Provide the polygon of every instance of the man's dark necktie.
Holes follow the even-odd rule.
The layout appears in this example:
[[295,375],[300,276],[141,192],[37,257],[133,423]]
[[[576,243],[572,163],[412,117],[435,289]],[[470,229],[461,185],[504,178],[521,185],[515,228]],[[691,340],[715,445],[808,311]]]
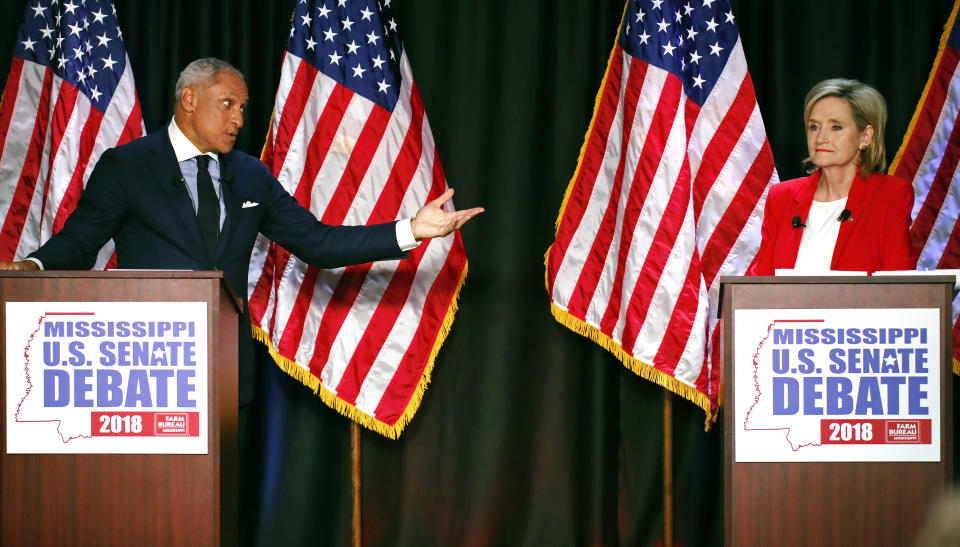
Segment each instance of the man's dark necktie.
[[207,168],[210,160],[209,156],[201,155],[196,157],[198,167],[197,182],[198,200],[197,219],[204,240],[211,256],[215,256],[218,243],[220,204]]

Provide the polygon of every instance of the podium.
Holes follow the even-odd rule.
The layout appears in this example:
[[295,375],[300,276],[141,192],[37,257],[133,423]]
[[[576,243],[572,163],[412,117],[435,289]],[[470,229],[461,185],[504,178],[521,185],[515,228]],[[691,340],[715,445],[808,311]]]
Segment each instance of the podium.
[[[24,319],[8,315],[8,303],[49,303],[49,308],[57,310],[57,303],[87,303],[92,311],[109,303],[205,303],[207,373],[206,386],[206,453],[8,453],[8,429],[5,424],[0,439],[0,545],[212,545],[237,543],[237,319],[240,303],[224,281],[222,272],[160,271],[60,272],[0,272],[0,294],[2,301],[3,365],[0,369],[0,386],[5,423],[10,405],[24,403],[7,400],[7,344],[8,326]],[[37,368],[35,379],[46,370]]]
[[[952,479],[953,439],[951,331],[952,276],[924,276],[830,277],[722,277],[721,282],[722,338],[724,362],[724,486],[725,544],[730,545],[911,545],[933,501],[948,488]],[[940,340],[928,353],[939,353],[939,387],[934,394],[923,392],[923,382],[910,380],[911,373],[923,370],[923,359],[935,360],[925,352],[911,365],[907,361],[899,379],[892,359],[869,364],[868,350],[883,356],[885,351],[921,352],[903,348],[929,334],[910,327],[841,329],[820,327],[841,316],[840,310],[850,310],[856,326],[859,319],[883,321],[883,317],[907,316],[913,309],[931,318]],[[926,401],[939,400],[921,420],[872,420],[869,412],[895,397],[885,389],[896,379],[899,410],[921,412]],[[820,438],[777,423],[800,424],[807,412],[822,425]],[[915,424],[938,423],[940,432],[925,447]],[[811,358],[827,340],[834,344],[828,359]],[[883,390],[864,388],[868,377]],[[756,335],[739,334],[738,328],[759,331]],[[767,457],[763,452],[772,445],[771,452],[786,455]],[[804,367],[811,378],[797,377]],[[781,352],[768,359],[762,351]],[[768,422],[759,424],[754,410]],[[749,321],[759,317],[760,329]],[[842,338],[849,349],[838,348]],[[917,443],[906,449],[900,442]],[[840,371],[829,380],[830,370]]]

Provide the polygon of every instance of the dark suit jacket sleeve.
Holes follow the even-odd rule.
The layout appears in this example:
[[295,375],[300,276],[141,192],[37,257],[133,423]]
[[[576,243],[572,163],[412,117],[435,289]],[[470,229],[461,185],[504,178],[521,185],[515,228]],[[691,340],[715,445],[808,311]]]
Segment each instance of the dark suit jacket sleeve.
[[389,222],[364,226],[334,226],[319,222],[310,211],[304,208],[264,169],[265,178],[264,215],[260,227],[261,234],[290,251],[304,262],[319,268],[332,268],[380,260],[403,258],[407,256],[398,246],[395,222]]
[[37,250],[28,256],[39,259],[46,269],[54,270],[73,269],[89,269],[94,266],[98,252],[103,246],[119,229],[127,210],[127,199],[120,182],[122,175],[122,167],[117,159],[113,150],[107,150],[100,158],[93,171],[74,211],[66,220],[62,229]]
[[911,223],[911,213],[914,201],[914,192],[911,184],[904,180],[888,178],[895,181],[888,195],[877,196],[889,205],[883,219],[883,252],[880,258],[880,270],[912,270],[916,268],[917,256],[912,246],[909,231]]

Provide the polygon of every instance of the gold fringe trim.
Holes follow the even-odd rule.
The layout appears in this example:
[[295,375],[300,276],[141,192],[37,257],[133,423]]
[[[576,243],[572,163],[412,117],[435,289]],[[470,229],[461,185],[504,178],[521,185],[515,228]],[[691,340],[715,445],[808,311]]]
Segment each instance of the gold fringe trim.
[[888,174],[893,175],[898,167],[909,141],[913,134],[920,114],[927,98],[944,51],[946,47],[952,29],[960,6],[960,0],[956,0],[942,34],[937,54],[922,94],[901,145],[895,157],[888,170]]
[[959,360],[955,358],[953,360],[953,371],[955,375],[960,375],[960,360]]
[[597,328],[570,314],[555,304],[551,302],[551,311],[557,321],[571,330],[593,341],[614,355],[631,371],[647,380],[651,381],[672,392],[692,402],[704,410],[705,414],[705,431],[709,431],[710,427],[717,419],[717,414],[711,411],[710,402],[707,395],[646,363],[639,360],[627,352],[615,341]]
[[581,172],[583,159],[592,133],[597,120],[600,105],[606,86],[609,74],[613,61],[622,22],[626,14],[629,3],[625,3],[624,12],[614,40],[614,45],[611,49],[606,70],[599,89],[595,98],[594,111],[579,154],[577,162],[577,167],[567,186],[558,216],[555,222],[555,234],[559,227],[561,220],[564,215],[572,189]]
[[320,397],[323,402],[336,411],[366,428],[394,440],[398,439],[406,425],[410,422],[420,406],[424,394],[430,381],[436,357],[451,329],[458,307],[458,299],[468,271],[468,262],[465,262],[463,270],[423,372],[417,386],[401,416],[395,424],[390,425],[357,408],[352,404],[342,399],[321,383],[320,379],[292,360],[280,354],[273,344],[268,333],[257,325],[252,325],[254,339],[264,344],[280,369],[309,388]]
[[271,115],[268,126],[268,132],[265,138],[264,144],[261,150],[260,159],[263,163],[266,150],[267,146],[269,142],[275,115],[275,108],[271,111]]

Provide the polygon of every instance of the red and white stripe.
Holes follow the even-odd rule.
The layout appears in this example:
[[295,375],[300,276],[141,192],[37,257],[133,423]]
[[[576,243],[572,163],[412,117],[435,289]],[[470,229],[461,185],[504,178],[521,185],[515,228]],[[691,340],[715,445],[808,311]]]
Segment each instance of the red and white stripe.
[[[35,250],[61,228],[68,215],[73,211],[97,160],[106,149],[128,142],[145,134],[143,121],[128,58],[116,90],[105,112],[98,111],[76,87],[54,75],[50,68],[14,57],[0,106],[0,179],[7,188],[0,195],[0,212],[3,216],[3,226],[0,235],[0,260],[18,260]],[[95,268],[104,269],[113,253],[112,240],[100,251]]]
[[[895,176],[912,181],[915,193],[915,200],[912,216],[911,237],[915,248],[919,250],[918,270],[960,269],[960,168],[960,126],[957,122],[960,115],[960,52],[946,42],[956,24],[956,4],[942,40],[939,54],[907,134],[889,172]],[[953,355],[955,372],[960,372],[960,295],[953,300]]]
[[[459,232],[443,238],[425,241],[406,259],[324,270],[308,266],[283,249],[261,238],[255,248],[250,270],[248,292],[251,321],[289,373],[315,388],[329,405],[375,431],[396,439],[417,408],[436,354],[448,328],[467,264]],[[340,85],[288,51],[284,59],[274,115],[262,159],[288,191],[324,223],[353,225],[379,223],[414,216],[422,204],[440,195],[448,187],[406,55],[401,58],[402,85],[398,104],[392,113]]]
[[760,216],[767,188],[778,179],[739,41],[717,85],[702,108],[686,98],[681,81],[675,75],[631,57],[616,44],[575,176],[571,182],[558,221],[557,236],[547,255],[547,286],[557,319],[608,348],[637,372],[701,404],[710,419],[716,416],[719,382],[719,363],[716,314],[719,276],[744,273],[759,246]]

